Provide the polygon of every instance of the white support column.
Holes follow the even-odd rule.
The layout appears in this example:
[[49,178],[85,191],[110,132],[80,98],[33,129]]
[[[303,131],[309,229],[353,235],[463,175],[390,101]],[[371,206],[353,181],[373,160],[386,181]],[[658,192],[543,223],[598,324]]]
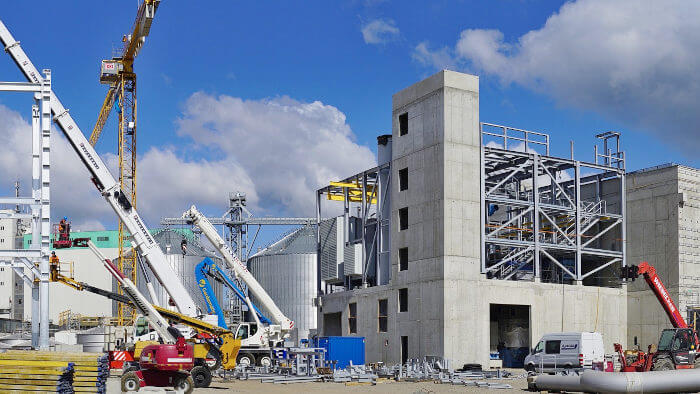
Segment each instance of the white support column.
[[575,164],[575,177],[574,181],[575,189],[575,200],[576,204],[575,219],[576,222],[575,227],[575,241],[576,247],[575,262],[576,266],[575,270],[576,278],[576,284],[582,284],[582,280],[581,251],[581,201],[580,178],[580,162],[576,161]]
[[539,282],[541,277],[541,273],[540,242],[539,238],[540,226],[540,215],[539,200],[538,179],[540,160],[539,155],[535,152],[533,155],[533,175],[532,179],[534,216],[533,221],[534,251],[534,263],[535,282]]
[[[32,219],[31,225],[32,233],[32,237],[30,249],[36,250],[40,249],[41,241],[41,116],[40,107],[41,93],[35,93],[35,103],[32,108],[32,195],[34,202],[31,207]],[[31,318],[32,348],[37,349],[39,345],[40,317],[39,289],[38,278],[33,275],[34,280],[31,287]],[[39,265],[38,260],[31,262]]]
[[40,274],[41,274],[39,291],[41,311],[40,312],[40,325],[39,348],[43,350],[48,350],[49,346],[49,293],[50,271],[49,265],[50,243],[50,151],[51,111],[51,71],[46,69],[43,71],[45,75],[42,85],[41,102],[41,248],[42,256],[40,264]]

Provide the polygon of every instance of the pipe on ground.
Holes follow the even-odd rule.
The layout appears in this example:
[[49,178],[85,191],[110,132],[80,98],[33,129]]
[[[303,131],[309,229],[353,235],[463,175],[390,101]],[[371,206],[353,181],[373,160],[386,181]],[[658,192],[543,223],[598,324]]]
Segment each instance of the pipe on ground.
[[536,389],[541,390],[610,393],[645,393],[692,392],[700,392],[700,369],[689,369],[687,370],[653,371],[647,372],[616,372],[584,371],[580,376],[572,375],[541,375],[536,377],[535,382]]

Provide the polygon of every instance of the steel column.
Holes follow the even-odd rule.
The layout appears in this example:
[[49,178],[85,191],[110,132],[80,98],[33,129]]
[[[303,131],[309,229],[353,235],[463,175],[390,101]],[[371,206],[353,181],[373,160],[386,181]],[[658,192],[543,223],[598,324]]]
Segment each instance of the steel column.
[[50,152],[51,140],[50,136],[51,128],[51,71],[45,69],[43,71],[45,75],[42,82],[41,103],[41,254],[40,273],[41,273],[39,293],[41,307],[40,318],[39,349],[44,350],[48,350],[49,346],[49,292],[50,270],[49,264],[50,244],[50,223],[51,219],[50,210]]
[[533,153],[533,171],[532,180],[534,212],[533,225],[534,247],[534,269],[535,281],[539,281],[541,276],[541,269],[540,265],[541,261],[540,254],[540,221],[539,219],[540,213],[538,177],[539,171],[540,157],[537,153]]

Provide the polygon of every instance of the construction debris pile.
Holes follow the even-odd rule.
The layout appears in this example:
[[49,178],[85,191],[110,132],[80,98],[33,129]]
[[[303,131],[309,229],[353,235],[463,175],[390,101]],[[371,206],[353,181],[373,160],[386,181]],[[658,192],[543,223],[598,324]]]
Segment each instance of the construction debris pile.
[[106,381],[109,375],[109,364],[107,355],[102,353],[70,353],[46,351],[27,351],[11,350],[0,354],[0,391],[17,390],[29,390],[33,387],[48,391],[55,391],[63,393],[83,392],[92,393],[106,393]]
[[[233,378],[241,380],[258,380],[263,383],[285,384],[311,382],[320,382],[343,383],[347,385],[374,385],[379,383],[400,382],[433,382],[437,384],[446,384],[470,386],[495,389],[512,389],[511,385],[502,382],[503,380],[520,378],[524,376],[514,376],[506,370],[483,371],[479,368],[475,369],[449,370],[449,360],[431,357],[425,357],[421,359],[411,359],[402,365],[387,366],[382,363],[366,365],[349,365],[343,369],[334,369],[321,366],[313,366],[302,373],[294,373],[294,368],[276,366],[268,367],[260,367],[238,366],[233,373]],[[495,382],[487,380],[500,380]]]

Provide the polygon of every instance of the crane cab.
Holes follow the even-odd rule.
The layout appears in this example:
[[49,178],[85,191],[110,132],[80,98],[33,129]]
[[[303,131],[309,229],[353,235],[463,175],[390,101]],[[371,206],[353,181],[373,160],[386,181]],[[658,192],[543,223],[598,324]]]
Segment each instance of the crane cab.
[[100,83],[105,84],[112,84],[117,82],[118,76],[123,70],[123,65],[120,61],[112,60],[103,60],[101,64],[100,73]]

